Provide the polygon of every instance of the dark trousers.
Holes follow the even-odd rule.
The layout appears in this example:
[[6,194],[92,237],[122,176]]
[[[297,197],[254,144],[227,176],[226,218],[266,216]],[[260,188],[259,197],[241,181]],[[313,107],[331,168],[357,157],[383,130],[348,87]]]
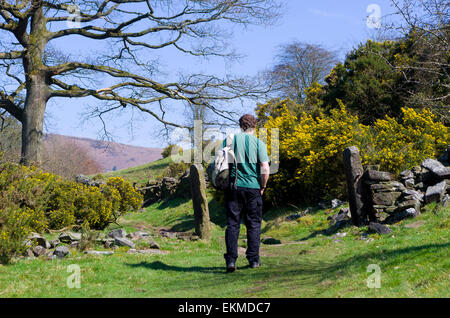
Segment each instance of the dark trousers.
[[238,241],[241,221],[243,217],[247,232],[247,247],[246,256],[249,262],[259,261],[259,252],[261,228],[262,216],[262,198],[260,193],[260,189],[244,188],[239,187],[236,189],[230,189],[225,192],[226,209],[227,217],[227,226],[225,234],[225,238],[227,251],[224,256],[227,263],[235,262],[238,257]]

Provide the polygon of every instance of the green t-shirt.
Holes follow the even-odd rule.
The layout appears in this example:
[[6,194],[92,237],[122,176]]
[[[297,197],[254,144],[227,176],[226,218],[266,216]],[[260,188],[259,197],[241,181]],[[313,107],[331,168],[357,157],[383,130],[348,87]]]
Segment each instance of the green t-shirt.
[[[241,187],[259,189],[260,187],[260,164],[263,162],[269,162],[266,145],[262,141],[252,134],[242,132],[235,135],[234,141],[231,146],[237,156],[238,166],[238,172],[237,187]],[[233,163],[230,168],[230,179],[234,183],[235,175],[235,164]],[[225,141],[224,139],[223,146],[225,146]]]

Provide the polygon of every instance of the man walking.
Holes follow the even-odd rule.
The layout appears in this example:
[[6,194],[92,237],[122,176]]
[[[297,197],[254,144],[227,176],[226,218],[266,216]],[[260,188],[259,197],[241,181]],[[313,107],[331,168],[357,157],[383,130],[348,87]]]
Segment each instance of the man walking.
[[259,139],[255,136],[256,120],[254,116],[248,114],[241,117],[239,121],[241,132],[234,136],[232,147],[237,161],[237,172],[234,162],[230,168],[230,186],[225,193],[227,220],[227,226],[225,234],[226,246],[227,250],[225,256],[227,272],[232,272],[236,270],[236,261],[238,257],[238,240],[241,220],[243,217],[247,231],[247,247],[246,256],[249,262],[251,268],[258,268],[261,264],[259,253],[260,239],[262,216],[262,196],[266,187],[270,172],[268,155],[266,145]]

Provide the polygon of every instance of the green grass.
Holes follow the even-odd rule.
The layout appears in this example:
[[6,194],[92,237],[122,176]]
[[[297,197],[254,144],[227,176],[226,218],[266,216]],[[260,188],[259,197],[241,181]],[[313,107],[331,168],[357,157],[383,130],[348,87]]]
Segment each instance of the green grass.
[[[169,251],[168,255],[126,254],[127,248],[121,248],[109,256],[91,256],[72,250],[72,255],[62,260],[22,259],[6,266],[0,265],[0,297],[221,297],[225,298],[234,297],[450,297],[450,257],[449,253],[450,231],[450,208],[440,208],[431,203],[418,218],[405,220],[390,227],[394,233],[388,235],[368,234],[366,240],[361,239],[367,232],[367,227],[360,228],[348,226],[337,231],[327,232],[329,224],[327,217],[338,210],[316,210],[296,221],[286,221],[285,217],[304,209],[286,208],[273,209],[264,213],[262,236],[269,236],[282,240],[282,245],[261,245],[262,268],[250,269],[244,256],[239,257],[237,272],[230,274],[225,274],[223,254],[225,250],[224,234],[226,222],[224,207],[212,198],[212,193],[208,191],[210,215],[212,226],[212,242],[178,240],[159,236],[159,229],[175,231],[194,231],[192,201],[179,198],[151,205],[142,212],[130,212],[119,221],[127,231],[142,230],[150,232],[163,250]],[[165,159],[142,166],[112,173],[133,181],[144,180],[144,176],[151,170],[153,176],[162,173],[171,160]],[[81,273],[81,289],[68,288],[66,282],[69,276],[67,269],[70,264],[79,265]],[[367,288],[367,280],[372,273],[367,271],[369,264],[379,265],[381,272],[381,288]],[[245,226],[241,231],[239,245],[245,248]],[[404,225],[422,221],[422,226],[410,229]],[[343,237],[335,237],[336,233],[348,233]],[[105,232],[118,226],[112,224]]]
[[[243,256],[238,259],[238,271],[227,275],[224,270],[224,216],[216,202],[209,202],[217,211],[210,211],[213,223],[213,237],[211,242],[187,241],[153,236],[163,249],[171,252],[166,255],[143,255],[127,254],[124,247],[111,256],[89,256],[73,251],[72,255],[62,260],[19,260],[9,266],[0,266],[0,297],[446,297],[450,296],[449,220],[450,208],[433,209],[433,204],[421,216],[391,226],[393,233],[385,236],[369,234],[373,241],[359,239],[368,228],[347,227],[339,230],[348,234],[334,242],[333,233],[327,236],[321,231],[328,226],[327,216],[334,211],[316,210],[303,220],[284,222],[284,215],[295,213],[295,209],[283,209],[268,211],[265,216],[263,235],[269,235],[282,240],[282,245],[262,245],[261,251],[263,266],[256,270],[247,268],[247,262]],[[141,213],[130,213],[121,220],[127,230],[144,229],[154,234],[160,228],[179,231],[192,231],[193,215],[190,201],[177,200],[154,204]],[[69,264],[79,264],[81,272],[81,289],[71,289],[66,286],[66,281],[70,274],[66,270]],[[366,284],[369,274],[366,267],[371,264],[377,264],[381,270],[381,289],[369,289]],[[423,221],[424,225],[416,229],[404,227],[408,223]],[[241,230],[240,245],[244,247],[245,227]]]

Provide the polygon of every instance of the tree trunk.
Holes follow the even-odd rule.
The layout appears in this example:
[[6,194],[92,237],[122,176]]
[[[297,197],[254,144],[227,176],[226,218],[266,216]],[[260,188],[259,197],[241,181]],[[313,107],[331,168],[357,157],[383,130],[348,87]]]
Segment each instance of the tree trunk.
[[27,40],[27,50],[23,58],[23,63],[26,80],[26,96],[22,120],[22,140],[21,163],[28,166],[33,165],[40,166],[42,162],[43,140],[43,126],[46,104],[50,96],[50,87],[48,77],[47,68],[43,63],[44,50],[48,40],[47,36],[46,21],[42,7],[42,2],[40,1],[35,4],[30,26],[30,33]]
[[42,162],[43,138],[43,126],[45,110],[48,97],[47,95],[48,89],[43,76],[36,75],[32,75],[29,79],[25,104],[23,115],[22,128],[22,140],[21,163],[28,166],[33,165],[40,166]]

